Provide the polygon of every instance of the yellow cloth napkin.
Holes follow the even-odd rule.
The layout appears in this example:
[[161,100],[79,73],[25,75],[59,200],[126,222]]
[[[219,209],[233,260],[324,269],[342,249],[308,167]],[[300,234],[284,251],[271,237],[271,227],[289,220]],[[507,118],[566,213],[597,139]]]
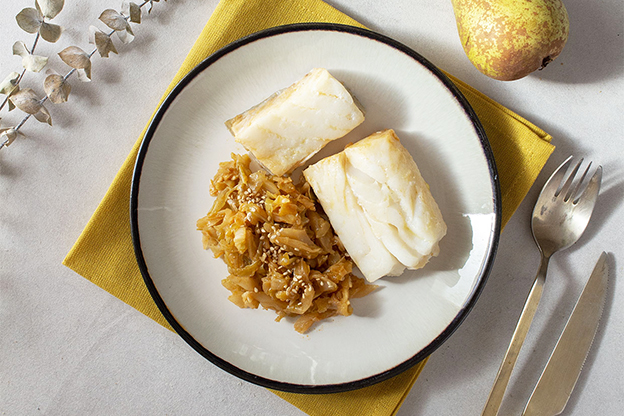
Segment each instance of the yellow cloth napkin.
[[[128,209],[132,171],[144,130],[114,180],[104,198],[76,243],[62,263],[164,326],[171,329],[151,298],[143,281],[136,262],[131,239]],[[466,97],[479,117],[489,138],[498,168],[502,193],[503,225],[507,222],[526,194],[554,148],[550,143],[551,137],[540,129],[457,79],[451,77]],[[202,60],[223,46],[253,32],[279,25],[303,22],[331,22],[363,27],[359,23],[320,0],[221,0],[163,97],[179,82],[181,78]],[[273,392],[310,415],[364,415],[383,416],[395,414],[426,363],[422,362],[411,369],[387,381],[355,391],[328,395],[303,395],[279,392]]]

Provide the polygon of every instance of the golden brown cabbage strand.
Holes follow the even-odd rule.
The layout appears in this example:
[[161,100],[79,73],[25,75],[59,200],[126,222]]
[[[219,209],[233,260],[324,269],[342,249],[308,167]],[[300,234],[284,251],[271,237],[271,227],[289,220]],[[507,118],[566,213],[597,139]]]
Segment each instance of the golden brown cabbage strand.
[[228,299],[241,308],[256,308],[273,309],[277,314],[277,322],[286,316],[298,317],[294,324],[295,330],[304,334],[315,322],[337,315],[349,316],[353,311],[349,299],[365,296],[377,288],[352,274],[352,262],[313,195],[309,185],[304,181],[295,185],[291,178],[271,175],[263,171],[251,172],[249,156],[232,154],[232,161],[222,162],[211,184],[210,194],[216,199],[209,213],[197,221],[197,228],[202,231],[204,249],[210,248],[216,258],[222,257],[230,275],[221,282],[231,293]]

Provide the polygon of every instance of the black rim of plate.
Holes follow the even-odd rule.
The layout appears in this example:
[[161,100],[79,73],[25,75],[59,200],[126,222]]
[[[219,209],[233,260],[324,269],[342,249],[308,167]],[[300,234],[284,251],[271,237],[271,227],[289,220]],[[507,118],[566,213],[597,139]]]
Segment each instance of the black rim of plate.
[[[473,109],[460,91],[444,73],[419,54],[408,47],[386,36],[369,30],[347,25],[324,23],[301,23],[270,28],[242,38],[222,48],[204,60],[186,75],[172,90],[154,115],[139,149],[131,183],[130,218],[132,240],[138,265],[146,285],[153,299],[161,312],[176,332],[194,349],[201,355],[220,368],[244,380],[267,388],[294,393],[333,393],[353,390],[369,386],[388,379],[401,373],[423,360],[444,343],[459,326],[475,304],[485,284],[492,267],[498,244],[501,227],[501,206],[499,180],[493,154],[484,130]],[[442,82],[455,97],[473,124],[488,164],[492,187],[495,225],[491,231],[489,245],[490,249],[480,272],[480,276],[466,303],[447,327],[427,346],[409,359],[394,367],[372,376],[338,384],[306,385],[283,382],[262,377],[246,371],[228,362],[209,351],[193,338],[173,316],[159,293],[149,274],[149,270],[142,252],[138,221],[138,202],[140,181],[143,164],[152,138],[164,114],[182,90],[200,73],[222,57],[244,45],[266,38],[287,33],[306,31],[329,31],[340,32],[367,38],[380,42],[409,56],[425,67]]]

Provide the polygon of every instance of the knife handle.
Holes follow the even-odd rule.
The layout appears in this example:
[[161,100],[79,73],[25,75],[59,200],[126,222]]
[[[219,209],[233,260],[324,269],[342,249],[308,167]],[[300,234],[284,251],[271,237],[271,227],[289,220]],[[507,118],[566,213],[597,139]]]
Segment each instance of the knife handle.
[[500,366],[494,383],[481,416],[497,416],[505,392],[520,351],[533,319],[543,292],[543,286],[545,282],[550,257],[542,254],[542,258],[538,272],[526,301],[512,337],[511,342]]

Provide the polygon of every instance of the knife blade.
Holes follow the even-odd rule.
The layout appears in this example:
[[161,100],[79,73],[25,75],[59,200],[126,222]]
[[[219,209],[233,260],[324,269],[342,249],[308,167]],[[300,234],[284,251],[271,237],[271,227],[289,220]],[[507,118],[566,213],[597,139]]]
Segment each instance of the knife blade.
[[550,416],[559,415],[564,409],[574,388],[594,339],[602,313],[605,301],[607,290],[609,268],[607,262],[607,255],[604,251],[600,257],[578,300],[538,382],[534,389],[522,415],[527,416]]

